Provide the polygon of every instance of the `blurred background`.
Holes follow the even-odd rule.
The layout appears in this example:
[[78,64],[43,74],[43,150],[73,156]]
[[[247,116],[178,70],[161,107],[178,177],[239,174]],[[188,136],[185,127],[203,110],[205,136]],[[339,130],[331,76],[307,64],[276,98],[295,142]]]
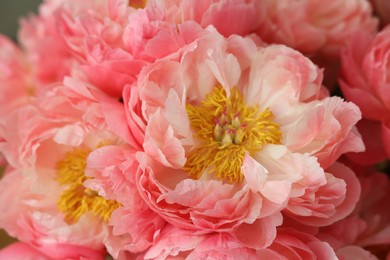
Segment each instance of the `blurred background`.
[[33,12],[37,12],[37,8],[39,4],[42,0],[2,0],[0,3],[0,33],[4,34],[14,39],[16,38],[16,30],[17,32],[19,18]]
[[[19,25],[19,21],[20,17],[25,16],[31,13],[37,13],[38,6],[41,0],[27,0],[29,1],[23,0],[2,0],[0,3],[0,33],[6,35],[14,40],[16,40],[17,29]],[[1,228],[0,231],[0,248],[2,248],[14,240],[8,236]],[[2,174],[2,169],[0,169],[0,178]]]

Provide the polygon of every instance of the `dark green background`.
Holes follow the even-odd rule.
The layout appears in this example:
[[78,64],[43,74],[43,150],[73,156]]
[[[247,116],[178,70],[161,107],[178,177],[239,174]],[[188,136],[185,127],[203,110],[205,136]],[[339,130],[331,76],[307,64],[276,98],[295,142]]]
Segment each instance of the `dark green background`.
[[15,39],[17,29],[19,25],[19,18],[33,12],[37,12],[37,5],[43,0],[0,0],[0,33],[4,34]]

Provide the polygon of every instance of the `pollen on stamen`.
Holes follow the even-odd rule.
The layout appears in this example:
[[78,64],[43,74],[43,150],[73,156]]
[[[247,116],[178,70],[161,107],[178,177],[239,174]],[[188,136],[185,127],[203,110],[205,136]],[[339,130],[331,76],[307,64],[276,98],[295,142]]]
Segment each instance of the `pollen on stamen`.
[[146,8],[145,7],[147,3],[147,0],[130,0],[129,5],[130,6],[136,9]]
[[84,187],[83,183],[88,179],[85,175],[84,172],[86,165],[86,160],[90,151],[86,149],[76,149],[64,155],[66,156],[57,163],[57,181],[65,187],[65,188],[57,202],[58,209],[65,214],[64,219],[67,223],[71,224],[77,222],[81,216],[89,212],[102,220],[107,222],[113,211],[121,205],[118,202],[106,199],[98,195],[96,191]]
[[[195,135],[199,139],[200,144],[188,153],[186,163],[184,168],[192,178],[199,178],[207,170],[208,174],[212,174],[218,179],[225,180],[229,182],[240,182],[242,178],[241,168],[244,157],[246,153],[253,154],[259,151],[267,144],[277,144],[281,142],[282,136],[279,125],[273,121],[274,117],[270,109],[267,108],[260,112],[257,107],[247,105],[243,97],[237,88],[233,88],[229,97],[221,86],[217,86],[208,94],[203,102],[198,106],[187,105],[187,111],[192,129]],[[209,111],[215,111],[218,113],[212,113]]]

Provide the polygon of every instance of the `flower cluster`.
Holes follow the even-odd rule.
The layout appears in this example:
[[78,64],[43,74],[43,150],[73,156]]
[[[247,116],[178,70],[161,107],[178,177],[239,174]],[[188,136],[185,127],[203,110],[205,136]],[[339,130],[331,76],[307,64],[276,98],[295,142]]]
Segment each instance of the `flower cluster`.
[[[40,5],[39,13],[22,19],[17,45],[4,36],[0,36],[0,161],[5,167],[0,183],[0,227],[19,241],[0,251],[0,258],[11,259],[211,259],[372,259],[385,257],[390,247],[390,209],[385,206],[390,197],[390,181],[384,172],[390,152],[390,28],[385,26],[390,13],[386,0],[305,0],[299,1],[275,0],[46,0]],[[336,94],[339,85],[346,100]]]

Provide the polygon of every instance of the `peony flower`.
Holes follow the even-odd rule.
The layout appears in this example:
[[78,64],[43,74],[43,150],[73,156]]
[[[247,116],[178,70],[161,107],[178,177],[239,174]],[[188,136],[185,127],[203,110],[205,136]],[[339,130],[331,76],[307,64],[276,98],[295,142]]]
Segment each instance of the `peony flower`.
[[287,209],[284,211],[288,216],[302,224],[312,226],[326,226],[338,220],[342,219],[350,213],[355,207],[360,195],[360,184],[356,177],[354,172],[344,165],[339,163],[336,163],[327,169],[328,173],[314,177],[304,175],[303,178],[293,185],[293,194],[300,194],[297,196],[292,194]]
[[[1,129],[6,127],[2,121],[7,114],[12,113],[13,110],[25,104],[30,102],[30,96],[33,94],[34,90],[30,85],[30,75],[26,61],[21,50],[11,40],[4,36],[0,35],[0,83],[2,95],[0,97],[0,129]],[[0,166],[5,166],[6,164],[5,156],[0,153]],[[0,142],[4,139],[0,130]]]
[[[144,11],[142,10],[136,12],[132,18],[143,23],[139,24],[134,24],[134,29],[143,28],[143,31],[139,39],[130,39],[129,43],[134,49],[146,56],[156,60],[160,59],[180,57],[181,53],[192,49],[197,45],[197,41],[207,33],[194,23],[190,22],[183,24],[175,25],[160,20],[154,21],[149,21],[148,9]],[[144,141],[145,127],[144,119],[142,118],[141,103],[139,97],[139,91],[135,84],[127,84],[124,89],[123,96],[129,129],[134,140],[137,145],[136,149],[141,149]],[[160,48],[161,44],[165,44],[166,48]],[[153,35],[149,35],[150,31],[152,31]],[[135,19],[140,16],[144,18]],[[154,25],[151,30],[150,25]],[[129,26],[128,30],[133,28]]]
[[49,258],[42,253],[38,251],[31,246],[27,244],[19,242],[16,242],[0,250],[0,258],[3,259],[10,259],[21,260],[25,259],[29,260],[36,259],[48,260]]
[[[260,26],[264,21],[266,17],[264,5],[262,1],[257,1],[251,0],[247,1],[243,0],[235,1],[231,0],[225,1],[206,0],[194,1],[187,0],[179,1],[158,1],[152,0],[147,2],[146,9],[157,8],[162,10],[166,14],[165,19],[171,22],[178,23],[182,23],[186,21],[194,21],[204,28],[212,24],[218,31],[218,32],[227,37],[233,34],[237,34],[243,36],[250,34]],[[229,16],[229,20],[225,18]]]
[[380,259],[384,259],[390,248],[390,226],[389,222],[390,216],[390,211],[387,207],[383,207],[389,198],[389,189],[390,181],[384,173],[374,172],[372,170],[359,177],[362,187],[362,195],[353,213],[347,217],[329,226],[321,228],[318,236],[322,241],[326,241],[330,243],[342,260],[341,254],[346,260],[356,255],[368,255],[375,260],[374,254]]
[[342,260],[355,259],[362,259],[373,260],[377,260],[378,258],[374,255],[360,247],[356,246],[349,246],[342,248],[337,251],[337,255],[338,259]]
[[115,258],[120,251],[137,253],[145,250],[154,243],[155,238],[167,222],[151,210],[141,197],[138,192],[135,181],[135,174],[137,170],[138,164],[135,159],[135,151],[124,145],[122,146],[105,146],[91,152],[87,160],[86,176],[91,178],[85,181],[85,186],[93,190],[97,191],[100,196],[110,200],[119,202],[122,206],[112,212],[110,223],[113,228],[113,235],[122,238],[109,245],[113,248],[112,253]]
[[58,244],[47,246],[38,249],[28,244],[20,242],[17,242],[10,245],[5,248],[0,250],[0,258],[3,259],[26,260],[32,260],[37,259],[41,260],[58,259],[104,259],[103,255],[101,252],[78,246],[70,245],[64,245]]
[[267,16],[266,22],[255,32],[265,41],[271,43],[279,43],[284,44],[301,52],[309,57],[317,64],[325,68],[325,83],[330,90],[334,90],[334,85],[337,79],[341,49],[356,31],[363,31],[373,35],[376,33],[378,22],[376,18],[372,15],[372,8],[369,2],[365,0],[334,0],[325,2],[320,0],[298,1],[281,0],[283,1],[264,0]]
[[[263,39],[269,42],[283,43],[308,55],[312,55],[321,52],[328,55],[337,56],[341,48],[349,39],[355,31],[365,31],[372,34],[376,32],[377,21],[372,15],[372,9],[370,4],[364,0],[349,0],[324,2],[316,0],[314,1],[288,1],[284,0],[280,1],[265,0],[268,17],[265,28],[261,28],[258,32]],[[289,17],[289,19],[284,18]]]
[[313,236],[309,234],[292,229],[288,229],[280,228],[277,235],[275,240],[272,245],[268,248],[257,253],[257,257],[261,259],[263,258],[266,259],[270,258],[275,259],[295,259],[293,258],[302,259],[337,259],[335,253],[328,243],[319,240]]
[[76,61],[74,57],[70,54],[65,45],[58,30],[55,15],[56,8],[60,3],[66,1],[58,1],[46,0],[39,8],[39,15],[31,15],[22,19],[18,34],[18,39],[26,57],[28,63],[33,75],[31,83],[38,93],[49,87],[51,83],[56,83],[61,82],[64,76],[70,75],[72,69],[75,65]]
[[388,55],[390,43],[390,27],[386,27],[383,31],[378,34],[374,39],[369,35],[363,33],[359,33],[355,35],[353,40],[342,53],[342,73],[339,81],[342,90],[346,98],[357,104],[360,108],[364,118],[374,121],[380,122],[382,126],[382,142],[388,157],[390,156],[389,123],[388,112],[389,98],[388,91],[390,82],[388,79]]
[[[159,9],[164,15],[164,20],[180,24],[186,21],[195,21],[204,28],[212,24],[225,37],[235,34],[252,37],[256,34],[267,43],[277,43],[284,44],[301,52],[312,59],[315,63],[325,68],[325,83],[329,89],[333,91],[339,70],[340,50],[347,42],[355,31],[365,31],[373,35],[377,30],[378,21],[372,14],[371,4],[364,0],[348,0],[327,2],[319,1],[275,1],[271,0],[253,1],[216,1],[212,0],[192,1],[148,1],[145,9]],[[228,21],[224,17],[229,17]],[[259,45],[261,40],[257,40]]]
[[[88,2],[82,4],[78,1],[65,2],[55,11],[55,17],[63,40],[66,44],[69,52],[78,60],[80,68],[73,76],[85,78],[92,84],[111,96],[121,99],[123,89],[135,83],[142,68],[156,59],[171,55],[182,48],[186,48],[188,42],[192,42],[200,30],[194,26],[190,27],[195,31],[187,30],[187,34],[177,35],[177,24],[168,21],[165,11],[162,7],[153,5],[149,8],[136,10],[131,7],[142,5],[141,1],[111,0],[106,0],[92,4]],[[164,49],[159,45],[161,41],[164,41]]]
[[[366,0],[331,1],[322,7],[322,1],[216,0],[183,1],[107,0],[91,1],[45,0],[37,14],[24,19],[19,34],[21,49],[5,37],[0,36],[0,88],[4,94],[0,101],[0,165],[8,164],[0,183],[0,227],[21,242],[0,251],[0,258],[43,259],[103,259],[108,255],[115,259],[168,259],[175,258],[198,259],[336,259],[385,257],[389,242],[388,210],[382,207],[388,196],[388,179],[382,174],[365,172],[371,164],[385,158],[378,140],[369,138],[371,131],[377,135],[381,123],[383,139],[390,144],[390,129],[386,114],[386,29],[370,43],[378,25]],[[364,145],[355,125],[362,115],[357,106],[338,97],[329,97],[329,91],[322,85],[323,73],[313,62],[336,69],[341,48],[356,30],[360,30],[361,42],[343,51],[343,77],[340,82],[348,97],[367,92],[368,106],[362,113],[373,122],[362,121],[363,140],[369,139],[367,151],[376,153],[364,159],[364,165],[355,172],[338,161],[340,157],[359,158],[351,153],[364,151]],[[347,165],[357,166],[344,158]],[[358,105],[365,104],[358,96]]]
[[0,69],[1,67],[0,78],[1,88],[2,94],[0,98],[0,116],[5,115],[14,109],[28,102],[29,98],[33,91],[33,89],[30,85],[30,80],[28,66],[21,50],[11,40],[4,36],[0,35]]
[[245,247],[232,237],[231,235],[223,233],[206,235],[197,235],[190,231],[182,229],[178,229],[168,225],[159,236],[155,244],[144,254],[144,259],[166,259],[170,257],[190,259],[336,259],[335,253],[327,243],[319,241],[314,236],[290,229],[278,229],[278,233],[272,244],[267,249],[256,250]]
[[[378,21],[372,15],[371,5],[366,0],[357,0],[332,1],[325,4],[321,1],[274,1],[270,0],[254,1],[216,1],[212,0],[192,1],[147,1],[146,9],[158,8],[164,12],[166,20],[176,23],[182,23],[186,21],[195,21],[204,28],[212,24],[225,37],[235,34],[246,36],[255,32],[264,40],[269,43],[281,43],[298,50],[306,55],[311,56],[321,52],[327,55],[332,55],[338,59],[340,49],[355,31],[360,30],[375,34]],[[229,20],[224,19],[229,16]]]
[[[147,60],[137,57],[137,53],[132,53],[126,45],[127,38],[135,37],[134,33],[129,35],[124,33],[129,15],[136,10],[129,6],[128,0],[80,1],[59,1],[47,0],[40,6],[38,15],[32,15],[22,20],[19,35],[19,40],[25,52],[26,58],[31,69],[33,87],[40,93],[49,87],[51,83],[60,83],[65,76],[73,76],[84,79],[98,87],[108,94],[117,98],[121,97],[121,93],[124,86],[135,81],[140,70]],[[46,59],[48,55],[52,59]]]
[[[357,107],[340,99],[327,97],[321,86],[322,73],[306,58],[298,52],[283,46],[257,47],[251,39],[233,36],[226,39],[211,27],[203,32],[190,48],[182,49],[173,56],[159,60],[144,68],[139,77],[137,89],[129,88],[125,94],[129,125],[132,129],[136,128],[144,151],[137,154],[140,166],[136,176],[136,182],[139,193],[151,209],[173,226],[191,230],[199,234],[214,233],[229,233],[243,245],[259,250],[270,246],[276,235],[276,227],[282,223],[280,212],[289,207],[292,196],[302,206],[312,202],[316,208],[327,207],[328,200],[321,201],[320,197],[337,194],[330,203],[333,210],[323,214],[296,211],[291,214],[298,216],[315,216],[316,220],[312,225],[326,225],[350,213],[359,195],[358,188],[348,191],[344,182],[353,182],[353,176],[334,175],[323,169],[334,163],[340,155],[348,151],[359,151],[363,149],[363,145],[353,126],[360,117]],[[315,191],[306,197],[304,191],[315,184]],[[311,122],[313,131],[305,127]]]
[[[64,84],[54,88],[46,93],[34,102],[21,107],[5,118],[4,140],[0,144],[0,149],[7,159],[11,167],[10,170],[0,182],[2,192],[0,198],[1,204],[0,227],[6,229],[8,233],[22,241],[44,249],[58,243],[86,247],[104,253],[107,249],[113,256],[117,257],[120,247],[109,223],[112,212],[122,206],[119,202],[100,196],[98,192],[83,185],[90,177],[86,176],[88,156],[95,150],[108,145],[121,145],[130,150],[129,146],[124,145],[125,141],[130,144],[125,131],[119,127],[110,129],[105,118],[110,112],[103,112],[103,107],[111,107],[115,113],[115,105],[118,101],[114,102],[100,91],[91,87],[88,89],[84,82],[71,78],[66,78]],[[114,116],[109,116],[113,120],[125,121],[124,113],[118,113]],[[123,135],[123,139],[113,133],[116,131]],[[23,122],[23,127],[18,127],[20,122]]]
[[[70,253],[77,253],[84,254],[79,250],[83,247],[89,248],[91,254],[104,255],[104,248],[102,244],[104,233],[108,232],[98,221],[92,218],[84,217],[80,218],[78,222],[74,224],[69,224],[64,221],[64,217],[57,208],[58,190],[56,193],[56,187],[46,187],[46,189],[41,188],[41,192],[33,191],[31,187],[38,185],[26,177],[19,171],[14,170],[6,173],[3,177],[0,183],[2,190],[0,198],[1,202],[0,227],[5,229],[7,233],[23,242],[33,245],[36,249],[53,258]],[[68,244],[74,246],[74,249],[66,250]],[[64,252],[58,251],[63,246]]]
[[[140,70],[146,61],[138,58],[133,53],[129,52],[125,44],[125,26],[133,9],[128,6],[128,0],[105,0],[103,1],[64,1],[56,10],[54,15],[56,20],[58,29],[61,33],[61,38],[66,45],[68,51],[77,59],[80,64],[80,69],[77,71],[78,77],[85,77],[89,82],[103,90],[106,93],[117,98],[121,97],[122,90],[125,84],[134,82]],[[134,35],[130,35],[126,37],[131,37]]]

